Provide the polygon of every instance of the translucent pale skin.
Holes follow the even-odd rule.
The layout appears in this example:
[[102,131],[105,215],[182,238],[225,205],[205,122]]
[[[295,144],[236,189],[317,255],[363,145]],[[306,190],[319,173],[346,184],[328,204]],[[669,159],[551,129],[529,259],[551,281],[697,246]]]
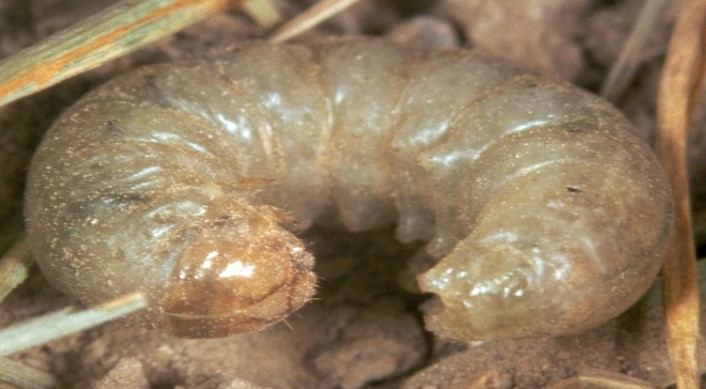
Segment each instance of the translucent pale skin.
[[31,166],[26,201],[27,224],[32,252],[51,283],[91,305],[139,288],[150,300],[149,311],[136,319],[144,324],[186,337],[222,336],[257,329],[277,321],[306,302],[314,292],[313,260],[292,232],[315,223],[342,225],[354,232],[396,223],[400,241],[429,240],[426,250],[442,262],[419,278],[423,289],[439,294],[446,309],[427,320],[428,327],[441,335],[465,340],[556,335],[581,331],[613,317],[634,303],[656,277],[671,229],[672,207],[667,182],[649,148],[636,137],[627,121],[607,103],[570,85],[547,81],[519,69],[470,52],[424,52],[401,48],[382,41],[330,41],[310,46],[251,44],[182,64],[145,67],[119,77],[86,96],[55,123],[40,146]]

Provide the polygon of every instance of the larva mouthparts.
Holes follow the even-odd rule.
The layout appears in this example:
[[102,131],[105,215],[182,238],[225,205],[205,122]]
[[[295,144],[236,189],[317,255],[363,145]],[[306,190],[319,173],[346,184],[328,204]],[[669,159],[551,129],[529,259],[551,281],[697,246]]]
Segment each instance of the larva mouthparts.
[[429,327],[441,335],[467,340],[556,335],[579,331],[614,317],[635,302],[656,277],[671,229],[673,207],[666,179],[648,146],[637,138],[628,122],[606,102],[570,85],[544,80],[525,71],[471,52],[427,52],[402,48],[380,40],[352,40],[300,45],[248,44],[183,63],[140,68],[106,83],[65,112],[48,132],[31,163],[26,198],[27,229],[32,251],[46,277],[56,286],[90,305],[133,290],[142,290],[149,299],[150,309],[133,320],[184,337],[215,337],[264,328],[305,304],[314,292],[313,258],[285,225],[288,217],[304,228],[333,213],[348,230],[360,231],[397,223],[397,236],[401,241],[428,240],[427,251],[442,261],[420,278],[423,288],[440,295],[446,309],[428,320]]

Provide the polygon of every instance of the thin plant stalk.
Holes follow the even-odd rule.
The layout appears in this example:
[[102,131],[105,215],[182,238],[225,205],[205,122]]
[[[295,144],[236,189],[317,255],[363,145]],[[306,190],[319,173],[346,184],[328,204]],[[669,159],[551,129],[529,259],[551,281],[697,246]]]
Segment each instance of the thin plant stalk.
[[3,383],[15,388],[32,389],[46,389],[59,387],[59,383],[55,377],[51,374],[25,365],[7,358],[0,357],[0,387],[4,388]]
[[73,26],[13,55],[0,63],[0,106],[44,89],[68,78],[96,67],[110,60],[123,55],[216,13],[233,7],[244,0],[123,0],[112,6]]
[[0,331],[0,356],[6,356],[24,350],[28,348],[46,343],[52,340],[84,330],[145,308],[147,303],[143,293],[137,292],[125,295],[105,303],[98,307],[76,312],[74,308],[70,307],[13,325]]
[[699,388],[697,347],[699,336],[699,297],[695,261],[695,252],[688,185],[686,148],[688,133],[701,87],[704,67],[704,49],[706,26],[706,0],[685,0],[682,4],[669,45],[666,61],[663,69],[658,93],[657,116],[657,135],[656,150],[669,178],[676,208],[675,233],[663,266],[663,298],[665,310],[667,340],[670,357],[676,375],[677,387],[681,389]]
[[310,8],[290,20],[271,34],[267,40],[271,43],[281,43],[314,27],[326,19],[344,10],[360,0],[320,0]]
[[612,66],[601,88],[600,95],[615,104],[632,80],[642,60],[641,55],[647,43],[649,37],[660,17],[671,3],[671,0],[646,0],[633,29],[627,39],[618,57]]
[[16,242],[3,256],[0,260],[0,302],[2,302],[6,296],[27,278],[32,261],[31,257],[25,237],[21,236]]

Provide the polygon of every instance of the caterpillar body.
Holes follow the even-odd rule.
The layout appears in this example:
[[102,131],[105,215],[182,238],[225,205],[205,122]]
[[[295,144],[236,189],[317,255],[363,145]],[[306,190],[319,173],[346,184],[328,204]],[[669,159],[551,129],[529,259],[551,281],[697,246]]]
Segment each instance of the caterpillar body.
[[355,232],[397,223],[396,236],[401,241],[427,240],[426,251],[442,261],[419,279],[423,289],[439,294],[446,309],[426,319],[428,327],[443,336],[469,340],[554,335],[581,331],[617,315],[637,300],[655,278],[671,231],[672,205],[667,182],[648,146],[638,139],[629,123],[610,104],[571,85],[545,80],[518,68],[469,51],[431,52],[403,48],[378,40],[335,40],[306,45],[247,44],[183,63],[145,66],[104,84],[64,113],[43,139],[30,168],[25,210],[31,250],[51,283],[90,305],[133,290],[144,290],[151,306],[136,321],[184,337],[217,337],[258,329],[277,321],[307,302],[314,292],[313,259],[293,233],[316,223],[338,223]]

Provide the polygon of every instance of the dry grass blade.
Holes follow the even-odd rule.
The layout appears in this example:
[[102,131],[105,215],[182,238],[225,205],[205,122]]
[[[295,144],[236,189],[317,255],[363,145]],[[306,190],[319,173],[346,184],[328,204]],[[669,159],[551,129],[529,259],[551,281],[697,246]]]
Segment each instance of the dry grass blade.
[[54,376],[46,372],[32,368],[6,358],[0,357],[0,387],[5,388],[2,384],[7,384],[14,388],[33,389],[41,389],[58,387],[59,383]]
[[641,62],[640,54],[642,53],[650,35],[658,21],[660,16],[671,2],[671,0],[647,0],[644,5],[634,27],[624,45],[619,56],[613,65],[601,88],[601,96],[614,103],[621,95],[633,78],[636,70]]
[[565,379],[551,385],[546,389],[563,389],[586,388],[624,389],[654,389],[655,387],[646,382],[621,374],[604,371],[592,371],[580,374],[578,376]]
[[6,356],[34,346],[40,345],[58,338],[87,329],[139,310],[145,308],[147,304],[144,297],[141,293],[137,292],[119,297],[106,303],[99,307],[76,312],[74,308],[66,308],[57,312],[51,313],[11,326],[0,331],[0,356]]
[[249,0],[242,4],[243,11],[247,13],[251,17],[261,26],[269,28],[282,21],[283,17],[272,0]]
[[[645,295],[642,300],[645,307],[649,309],[663,305],[662,289],[664,284],[661,277],[660,277]],[[706,301],[706,258],[701,258],[697,261],[696,266],[697,277],[699,284],[699,297],[700,301]],[[663,376],[661,381],[652,382],[659,388],[672,388],[677,384],[673,376]],[[698,371],[699,376],[706,374],[706,367],[702,363]],[[703,355],[703,351],[699,354]]]
[[0,261],[0,303],[16,287],[26,279],[31,263],[31,258],[26,240],[23,236],[7,251]]
[[272,43],[281,43],[315,26],[324,20],[332,16],[359,1],[360,0],[321,0],[313,6],[289,21],[270,35],[268,41]]
[[676,205],[676,224],[675,235],[666,257],[663,269],[663,293],[669,351],[679,388],[699,388],[698,365],[696,352],[699,333],[698,288],[695,265],[694,243],[691,222],[686,160],[686,146],[689,128],[701,83],[703,68],[704,33],[706,13],[706,0],[686,0],[682,5],[670,43],[658,93],[657,120],[658,128],[656,150],[670,180]]
[[484,371],[479,374],[463,380],[461,382],[455,383],[449,386],[449,389],[464,389],[468,388],[479,389],[486,388],[490,389],[495,388],[507,387],[509,383],[509,379],[507,377],[503,377],[496,369],[492,368]]
[[96,67],[112,59],[127,53],[203,19],[212,14],[232,7],[244,0],[124,0],[82,22],[12,56],[0,63],[0,106],[46,88],[72,76]]

